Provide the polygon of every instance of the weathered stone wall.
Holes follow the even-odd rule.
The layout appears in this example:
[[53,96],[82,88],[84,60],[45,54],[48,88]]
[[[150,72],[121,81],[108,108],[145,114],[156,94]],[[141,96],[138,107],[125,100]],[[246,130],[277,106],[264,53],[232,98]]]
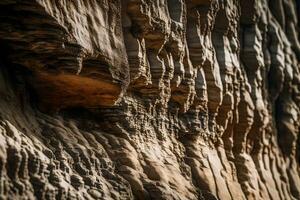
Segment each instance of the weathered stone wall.
[[300,2],[291,0],[115,0],[0,0],[0,194],[0,199],[193,199],[206,199],[235,200],[246,199],[277,200],[300,199],[300,138],[300,64],[299,24]]

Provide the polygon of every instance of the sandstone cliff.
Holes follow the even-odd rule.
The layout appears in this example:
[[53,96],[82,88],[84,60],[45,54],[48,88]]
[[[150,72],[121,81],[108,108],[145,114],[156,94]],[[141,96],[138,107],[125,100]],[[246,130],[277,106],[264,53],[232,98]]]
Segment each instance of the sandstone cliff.
[[299,24],[300,10],[300,1],[291,0],[88,0],[0,0],[0,199],[167,199],[274,200],[300,199],[300,62]]

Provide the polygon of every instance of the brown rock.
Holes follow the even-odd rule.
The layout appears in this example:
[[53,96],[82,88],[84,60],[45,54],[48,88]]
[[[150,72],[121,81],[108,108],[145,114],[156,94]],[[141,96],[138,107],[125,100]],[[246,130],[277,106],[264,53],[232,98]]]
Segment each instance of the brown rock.
[[32,0],[1,0],[0,8],[0,199],[201,199],[241,200],[248,199],[277,200],[300,199],[300,136],[300,47],[298,31],[299,27],[299,2],[292,0],[226,0],[110,0],[82,0],[72,1]]

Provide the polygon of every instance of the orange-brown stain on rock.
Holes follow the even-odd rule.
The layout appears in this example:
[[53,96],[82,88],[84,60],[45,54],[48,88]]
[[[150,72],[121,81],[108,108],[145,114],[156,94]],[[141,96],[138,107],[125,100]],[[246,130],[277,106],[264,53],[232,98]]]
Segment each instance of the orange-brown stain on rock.
[[84,107],[89,108],[113,106],[119,98],[121,93],[122,89],[120,84],[101,79],[97,79],[85,77],[79,75],[65,74],[54,74],[43,72],[37,72],[31,82],[34,82],[33,86],[37,93],[39,98],[39,103],[42,108],[45,106],[49,106],[52,108],[58,109],[70,107]]

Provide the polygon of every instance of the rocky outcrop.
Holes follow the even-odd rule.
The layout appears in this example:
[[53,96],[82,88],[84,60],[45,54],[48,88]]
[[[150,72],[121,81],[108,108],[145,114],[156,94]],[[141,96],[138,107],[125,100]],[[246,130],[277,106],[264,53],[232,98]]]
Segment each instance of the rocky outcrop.
[[299,2],[291,0],[160,0],[156,1],[142,0],[78,0],[74,1],[32,0],[1,0],[0,5],[0,193],[1,199],[219,199],[229,200],[250,199],[276,200],[300,199],[300,138],[300,46],[298,36]]

